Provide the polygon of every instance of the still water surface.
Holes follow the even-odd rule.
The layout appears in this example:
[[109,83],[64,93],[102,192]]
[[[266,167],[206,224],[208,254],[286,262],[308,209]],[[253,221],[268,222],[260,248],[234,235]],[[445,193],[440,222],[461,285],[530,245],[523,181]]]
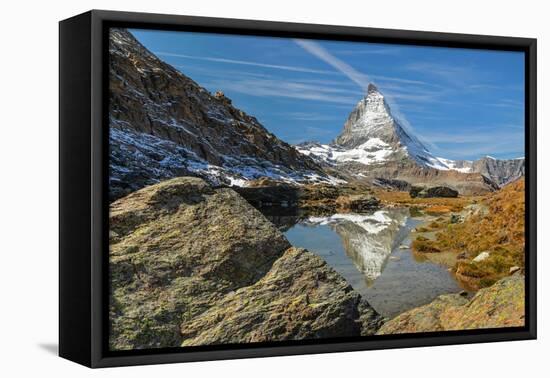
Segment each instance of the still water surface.
[[327,217],[268,217],[284,231],[287,238],[294,246],[306,248],[320,256],[346,279],[351,286],[357,291],[383,316],[392,317],[407,310],[430,302],[441,294],[456,293],[462,290],[446,266],[416,257],[408,247],[411,243],[410,234],[413,228],[423,220],[410,217],[408,209],[388,209],[374,212],[370,214],[337,214]]

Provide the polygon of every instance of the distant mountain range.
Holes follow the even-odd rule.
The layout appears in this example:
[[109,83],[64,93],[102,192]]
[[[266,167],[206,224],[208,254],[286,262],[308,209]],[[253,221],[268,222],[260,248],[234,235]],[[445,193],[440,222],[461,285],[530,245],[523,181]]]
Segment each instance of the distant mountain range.
[[176,69],[157,58],[124,29],[112,29],[110,36],[110,105],[110,198],[115,199],[141,188],[172,177],[188,175],[201,177],[215,185],[231,185],[244,186],[251,180],[267,177],[273,180],[299,184],[322,182],[336,184],[345,181],[371,181],[378,178],[398,179],[420,184],[443,184],[451,186],[465,194],[482,193],[493,190],[524,175],[525,164],[523,159],[499,160],[488,157],[475,161],[454,161],[436,157],[394,117],[384,97],[374,85],[369,86],[367,94],[351,112],[341,134],[330,145],[311,142],[293,146],[279,139],[259,123],[257,119],[236,108],[222,92],[211,93]]
[[497,185],[502,186],[512,182],[525,175],[525,161],[524,157],[512,159],[497,159],[490,156],[486,156],[474,161],[464,160],[455,161],[439,158],[452,169],[467,173],[480,173],[494,181]]

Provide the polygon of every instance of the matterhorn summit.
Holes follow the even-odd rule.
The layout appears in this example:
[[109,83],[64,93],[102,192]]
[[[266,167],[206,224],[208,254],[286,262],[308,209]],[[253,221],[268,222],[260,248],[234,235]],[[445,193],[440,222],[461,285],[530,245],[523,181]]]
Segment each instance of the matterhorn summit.
[[394,126],[395,122],[390,109],[384,97],[375,85],[369,83],[367,95],[362,99],[358,103],[348,117],[347,121],[345,122],[343,132],[335,139],[335,144],[345,147],[355,147],[367,141],[371,138],[379,138],[389,143],[394,137]]
[[324,145],[307,143],[297,146],[299,151],[309,156],[314,155],[332,164],[353,162],[365,165],[380,165],[390,161],[399,162],[411,161],[421,166],[445,170],[450,169],[443,161],[432,155],[420,141],[403,127],[401,123],[393,114],[384,96],[374,84],[369,84],[366,96],[359,101],[348,117],[344,125],[342,133],[329,145]]

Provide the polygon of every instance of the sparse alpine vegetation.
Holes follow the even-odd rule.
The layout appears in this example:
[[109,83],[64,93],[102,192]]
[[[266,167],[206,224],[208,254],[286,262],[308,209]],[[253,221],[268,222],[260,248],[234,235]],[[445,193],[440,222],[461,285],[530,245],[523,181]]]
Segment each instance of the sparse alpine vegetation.
[[[439,224],[439,230],[431,240],[421,235],[417,236],[412,245],[414,251],[421,253],[434,253],[444,251],[451,251],[457,253],[457,261],[454,268],[457,278],[469,287],[476,288],[489,286],[499,279],[524,268],[525,242],[525,182],[523,178],[513,183],[509,184],[502,189],[464,208],[462,216],[448,217],[446,225]],[[463,222],[457,220],[464,216]],[[426,228],[419,231],[430,231]]]

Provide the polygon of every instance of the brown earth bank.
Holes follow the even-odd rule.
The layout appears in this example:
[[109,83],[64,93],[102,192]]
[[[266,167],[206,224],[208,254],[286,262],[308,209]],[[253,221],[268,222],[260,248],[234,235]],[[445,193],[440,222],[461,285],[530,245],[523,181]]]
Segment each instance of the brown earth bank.
[[490,287],[479,290],[471,300],[459,294],[442,295],[432,302],[428,304],[408,311],[385,323],[376,334],[391,334],[425,332],[514,327],[524,327],[525,315],[525,278],[520,273],[500,280]]
[[235,343],[356,336],[374,334],[383,320],[350,285],[320,258],[304,249],[293,248],[277,228],[231,188],[214,189],[198,178],[183,177],[169,180],[137,191],[112,203],[110,209],[110,349],[120,350],[228,343]]

